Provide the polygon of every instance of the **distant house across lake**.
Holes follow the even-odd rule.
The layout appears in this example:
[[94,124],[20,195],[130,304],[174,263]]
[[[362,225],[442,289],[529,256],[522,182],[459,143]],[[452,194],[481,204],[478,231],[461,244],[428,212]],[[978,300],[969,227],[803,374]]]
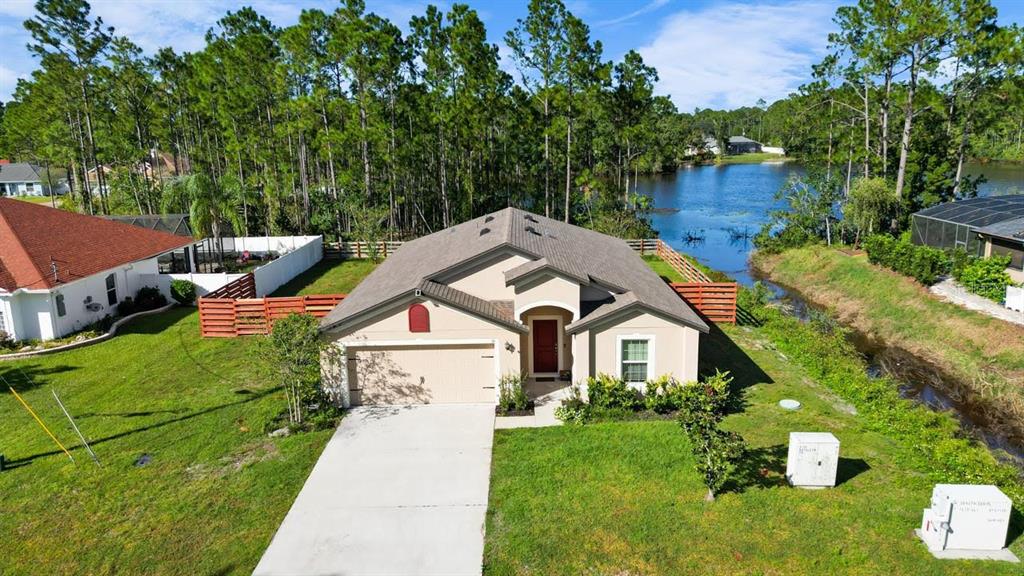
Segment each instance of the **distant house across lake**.
[[762,152],[762,144],[744,136],[733,136],[729,138],[727,145],[727,150],[728,154],[758,153]]

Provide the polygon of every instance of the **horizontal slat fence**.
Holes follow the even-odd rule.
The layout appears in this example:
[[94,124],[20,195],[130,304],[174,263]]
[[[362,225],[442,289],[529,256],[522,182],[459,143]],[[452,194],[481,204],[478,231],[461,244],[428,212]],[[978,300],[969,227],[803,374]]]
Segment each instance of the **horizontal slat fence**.
[[736,323],[737,311],[737,297],[738,287],[735,282],[721,283],[713,283],[693,282],[691,283],[671,283],[670,287],[689,304],[706,318],[715,323]]
[[694,283],[711,283],[711,279],[703,272],[694,266],[677,252],[661,240],[657,240],[656,254],[664,261],[672,267],[684,278],[689,282]]
[[256,298],[256,285],[254,273],[249,273],[244,276],[227,284],[216,290],[210,292],[204,296],[204,298],[213,299],[229,299],[252,298]]
[[202,337],[230,337],[269,334],[274,321],[294,313],[309,314],[319,318],[327,315],[346,295],[341,294],[288,297],[246,298],[199,298],[200,328]]
[[370,258],[376,256],[385,258],[399,248],[404,243],[401,241],[387,241],[373,242],[358,241],[354,242],[325,242],[323,245],[324,258],[342,259],[357,258],[357,259]]

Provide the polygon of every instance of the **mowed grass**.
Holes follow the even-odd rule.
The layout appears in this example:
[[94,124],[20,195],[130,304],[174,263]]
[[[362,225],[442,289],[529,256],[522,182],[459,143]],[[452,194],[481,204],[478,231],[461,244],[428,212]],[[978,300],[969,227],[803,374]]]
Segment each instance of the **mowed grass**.
[[348,293],[378,265],[370,259],[330,260],[325,259],[279,288],[271,296],[297,296],[304,295]]
[[774,281],[796,289],[812,301],[829,309],[843,322],[884,341],[887,345],[900,347],[928,360],[958,378],[981,399],[1019,422],[1024,418],[1024,328],[941,300],[913,280],[868,262],[866,256],[850,256],[822,246],[814,246],[771,256],[755,255],[755,264]]
[[[19,200],[27,202],[39,204],[52,205],[51,198],[48,196],[15,196],[12,198]],[[59,208],[61,202],[60,198],[56,198],[56,203]]]
[[[201,339],[195,309],[177,308],[158,315],[137,319],[110,341],[81,349],[17,361],[0,362],[0,376],[11,383],[71,451],[77,464],[72,464],[0,381],[0,448],[10,468],[0,473],[0,574],[250,574],[308,475],[332,431],[307,432],[283,438],[268,438],[285,406],[284,394],[258,368],[256,338]],[[304,288],[296,281],[295,293],[347,292],[373,267],[371,262],[333,262],[312,278],[325,288]],[[103,467],[94,465],[51,396],[51,388],[58,392],[97,454]],[[151,458],[147,465],[135,465],[144,454]]]
[[[827,574],[1020,575],[1020,565],[988,562],[944,561],[934,560],[911,531],[920,524],[921,510],[928,505],[932,486],[927,480],[894,464],[894,456],[910,447],[900,446],[884,435],[864,431],[848,408],[770,347],[754,328],[730,328],[703,341],[702,372],[715,367],[731,370],[743,397],[742,409],[726,418],[724,426],[743,435],[751,448],[736,479],[714,503],[704,503],[705,488],[695,471],[686,438],[674,421],[613,422],[552,428],[496,431],[486,532],[485,575],[574,575],[578,574],[641,575],[711,574],[818,575]],[[790,488],[783,481],[789,431],[832,431],[842,442],[838,487],[815,491]],[[778,407],[781,398],[795,398],[804,405],[791,413]],[[1024,540],[1014,534],[1013,551],[1024,555]]]

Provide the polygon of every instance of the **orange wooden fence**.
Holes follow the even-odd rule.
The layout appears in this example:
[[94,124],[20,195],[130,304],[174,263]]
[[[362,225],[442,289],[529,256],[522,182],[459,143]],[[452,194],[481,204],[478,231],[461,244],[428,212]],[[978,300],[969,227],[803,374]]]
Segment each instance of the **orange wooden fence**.
[[249,273],[225,285],[220,288],[205,295],[204,298],[221,299],[256,298],[256,287],[255,278],[253,273]]
[[689,304],[706,318],[715,323],[736,323],[738,285],[734,282],[721,283],[690,282],[686,283],[670,283],[671,288]]
[[658,238],[656,246],[656,252],[657,256],[667,263],[689,282],[694,283],[711,283],[711,279],[703,272],[692,264],[664,242]]
[[204,297],[198,299],[201,336],[206,337],[235,337],[239,336],[268,334],[274,321],[293,313],[307,313],[319,318],[327,315],[346,295],[341,294],[288,297],[247,298],[216,298]]

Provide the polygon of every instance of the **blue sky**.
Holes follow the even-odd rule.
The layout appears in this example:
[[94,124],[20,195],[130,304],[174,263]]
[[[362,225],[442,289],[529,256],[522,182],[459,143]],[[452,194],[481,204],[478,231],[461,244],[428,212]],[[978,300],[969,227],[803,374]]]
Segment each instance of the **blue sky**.
[[[760,97],[770,102],[787,95],[807,80],[811,64],[819,60],[825,49],[827,33],[833,28],[831,18],[840,2],[817,0],[782,0],[767,2],[732,0],[565,0],[569,9],[590,24],[593,36],[605,45],[605,58],[619,58],[632,47],[659,70],[658,93],[670,95],[680,110],[690,111],[697,107],[729,108],[754,104]],[[167,44],[182,52],[201,49],[205,32],[227,11],[242,4],[228,0],[93,0],[93,12],[150,53]],[[21,23],[33,13],[32,0],[0,0],[0,37],[4,38],[4,48],[0,53],[0,100],[8,100],[19,77],[27,77],[36,66],[36,61],[23,46],[31,39]],[[525,15],[528,0],[502,0],[486,2],[469,0],[486,23],[491,41],[500,45],[505,70],[515,69],[502,40],[506,31]],[[252,0],[249,4],[281,27],[295,23],[302,8],[333,9],[337,2],[322,0]],[[406,29],[410,16],[422,13],[429,3],[445,8],[450,2],[423,2],[414,0],[367,0],[367,7]],[[994,0],[1003,23],[1024,22],[1024,0]]]

